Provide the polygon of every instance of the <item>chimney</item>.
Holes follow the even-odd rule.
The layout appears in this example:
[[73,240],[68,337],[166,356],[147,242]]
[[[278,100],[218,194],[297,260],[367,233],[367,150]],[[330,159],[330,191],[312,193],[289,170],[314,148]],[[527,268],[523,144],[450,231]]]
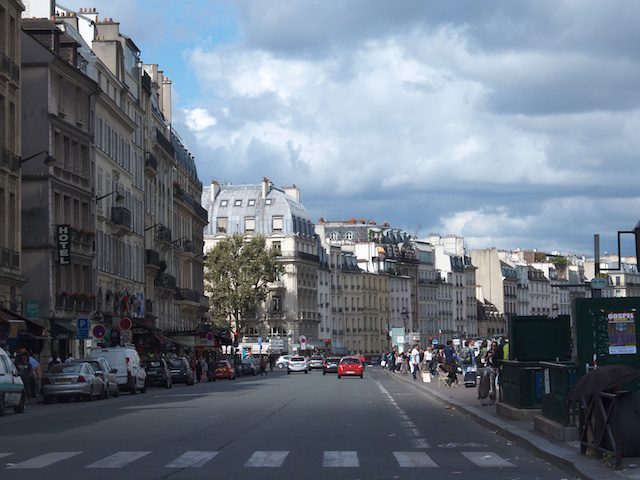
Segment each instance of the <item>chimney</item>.
[[298,202],[300,202],[300,191],[298,187],[294,184],[291,186],[283,187],[283,191],[288,195],[292,197]]
[[268,178],[264,177],[263,177],[261,185],[262,189],[262,199],[266,199],[267,194],[270,192],[272,184],[270,180]]
[[172,120],[172,100],[171,93],[172,81],[163,75],[161,88],[162,92],[161,97],[161,103],[160,107],[165,118],[170,124]]
[[212,179],[211,183],[210,196],[210,200],[213,202],[218,195],[220,191],[220,187],[218,182],[214,179]]

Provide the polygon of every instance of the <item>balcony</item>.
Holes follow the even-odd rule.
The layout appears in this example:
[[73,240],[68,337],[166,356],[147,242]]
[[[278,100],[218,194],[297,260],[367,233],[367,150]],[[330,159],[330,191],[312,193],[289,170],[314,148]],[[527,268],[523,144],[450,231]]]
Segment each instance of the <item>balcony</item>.
[[132,214],[130,210],[125,207],[115,206],[111,208],[111,221],[114,235],[118,236],[122,236],[131,232],[132,230]]
[[186,254],[190,256],[196,255],[195,254],[196,250],[194,242],[191,240],[186,239],[181,242],[177,244],[173,245],[178,252]]
[[[191,289],[181,288],[177,288],[176,291],[175,302],[186,306],[197,307],[203,307],[208,306],[208,299],[198,291]],[[207,301],[205,306],[203,301],[203,296]]]
[[168,245],[171,245],[172,239],[172,230],[167,227],[161,225],[157,227],[156,232],[156,239],[157,241],[162,242]]
[[145,266],[152,269],[156,269],[161,270],[161,264],[160,255],[157,251],[150,249],[145,250],[145,255],[146,261]]
[[153,300],[146,299],[145,302],[145,313],[148,314],[153,314],[153,307],[154,303]]
[[197,217],[204,222],[208,224],[208,214],[206,210],[201,206],[200,202],[196,200],[183,189],[178,183],[174,183],[174,198],[180,201],[186,205],[194,214]]
[[4,74],[8,79],[13,81],[17,83],[20,81],[20,67],[15,63],[6,55],[0,52],[0,74]]
[[95,309],[95,296],[91,293],[74,293],[72,294],[64,292],[56,294],[56,304],[55,302],[56,309],[85,312],[89,312]]
[[18,172],[20,169],[21,162],[19,157],[11,152],[1,147],[0,148],[0,167],[3,167],[13,172]]
[[171,142],[162,132],[162,131],[156,128],[155,142],[169,154],[172,158],[175,152],[175,149]]
[[156,157],[150,154],[146,157],[145,164],[145,172],[152,176],[156,176],[157,172],[158,161]]
[[175,292],[177,286],[176,277],[172,275],[165,273],[159,273],[154,280],[154,284],[156,288],[162,289],[168,292]]
[[73,253],[78,253],[89,256],[94,256],[95,250],[94,251],[95,232],[90,230],[78,229],[70,227],[70,234]]
[[20,252],[4,248],[0,248],[0,267],[15,270],[20,270]]

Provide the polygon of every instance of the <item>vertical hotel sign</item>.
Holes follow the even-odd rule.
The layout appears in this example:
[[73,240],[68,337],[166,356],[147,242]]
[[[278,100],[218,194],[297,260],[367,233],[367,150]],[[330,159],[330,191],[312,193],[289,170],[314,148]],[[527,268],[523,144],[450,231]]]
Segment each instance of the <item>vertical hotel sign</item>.
[[609,349],[609,354],[637,354],[635,317],[633,312],[624,312],[622,313],[610,313],[607,315],[608,325]]
[[58,225],[57,228],[58,255],[59,265],[66,265],[70,263],[70,225]]

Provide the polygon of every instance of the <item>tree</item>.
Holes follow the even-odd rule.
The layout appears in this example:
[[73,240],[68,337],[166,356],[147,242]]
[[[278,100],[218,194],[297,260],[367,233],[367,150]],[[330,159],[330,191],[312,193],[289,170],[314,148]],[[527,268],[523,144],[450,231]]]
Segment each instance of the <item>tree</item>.
[[248,325],[253,322],[260,305],[268,298],[269,292],[268,284],[276,280],[277,276],[285,270],[279,261],[280,251],[266,246],[266,237],[258,236],[246,239],[239,235],[234,235],[220,241],[207,253],[205,263],[205,289],[209,295],[211,316],[217,324],[235,323],[237,332],[243,332]]

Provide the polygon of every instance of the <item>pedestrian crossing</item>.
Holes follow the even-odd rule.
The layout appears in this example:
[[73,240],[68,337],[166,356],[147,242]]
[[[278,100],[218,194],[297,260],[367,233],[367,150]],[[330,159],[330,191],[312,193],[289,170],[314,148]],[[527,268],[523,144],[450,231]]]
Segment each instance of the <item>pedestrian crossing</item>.
[[[45,453],[28,459],[20,459],[16,452],[0,452],[4,469],[14,470],[30,470],[56,466],[70,467],[72,462],[75,467],[89,469],[119,469],[132,465],[146,458],[153,459],[153,465],[165,465],[158,468],[174,469],[202,468],[211,462],[224,461],[225,451],[187,451],[165,464],[166,460],[158,462],[151,451],[118,451],[90,463],[84,464],[90,455],[80,451],[58,451]],[[376,462],[386,455],[393,466],[403,468],[439,468],[440,466],[432,456],[424,451],[394,451],[378,455]],[[296,455],[288,451],[254,451],[242,466],[246,468],[278,468],[285,467],[289,458]],[[493,452],[477,451],[463,451],[455,453],[460,455],[460,462],[468,461],[470,466],[485,468],[512,468],[517,466]],[[363,466],[357,451],[323,451],[321,464],[321,468],[357,468]],[[84,460],[81,465],[77,463],[80,458]],[[14,457],[17,463],[11,462]]]

